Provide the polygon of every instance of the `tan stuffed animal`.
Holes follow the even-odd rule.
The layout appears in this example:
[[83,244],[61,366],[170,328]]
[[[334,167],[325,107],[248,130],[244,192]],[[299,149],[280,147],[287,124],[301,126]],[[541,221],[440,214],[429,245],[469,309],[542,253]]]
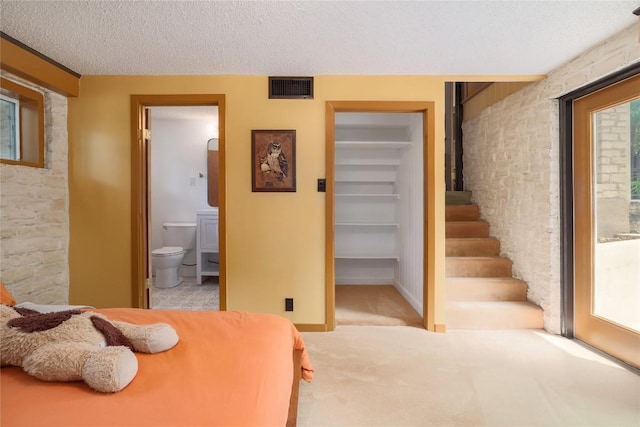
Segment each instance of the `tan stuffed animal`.
[[93,312],[68,311],[49,313],[40,313],[30,310],[0,305],[0,366],[20,366],[29,374],[39,379],[47,381],[74,381],[83,380],[91,387],[100,392],[117,392],[126,387],[137,374],[138,366],[137,360],[133,352],[156,353],[170,349],[178,343],[178,337],[174,329],[168,324],[158,323],[147,325],[138,325],[116,321],[110,321],[103,315]]

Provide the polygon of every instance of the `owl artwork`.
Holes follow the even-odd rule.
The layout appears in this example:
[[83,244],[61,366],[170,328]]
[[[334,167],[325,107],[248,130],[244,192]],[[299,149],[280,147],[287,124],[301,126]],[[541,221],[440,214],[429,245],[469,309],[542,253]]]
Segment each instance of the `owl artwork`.
[[282,151],[281,143],[273,141],[268,144],[265,157],[260,157],[260,167],[263,174],[274,174],[275,179],[281,182],[286,178],[288,171],[288,163],[285,155]]

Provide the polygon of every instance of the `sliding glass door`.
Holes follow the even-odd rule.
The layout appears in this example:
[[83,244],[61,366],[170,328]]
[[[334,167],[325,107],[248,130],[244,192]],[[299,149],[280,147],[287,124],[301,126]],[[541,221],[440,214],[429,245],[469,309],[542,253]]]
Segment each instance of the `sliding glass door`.
[[574,271],[575,337],[635,367],[640,367],[640,76],[637,75],[575,100],[573,109],[574,119],[574,248],[575,260]]

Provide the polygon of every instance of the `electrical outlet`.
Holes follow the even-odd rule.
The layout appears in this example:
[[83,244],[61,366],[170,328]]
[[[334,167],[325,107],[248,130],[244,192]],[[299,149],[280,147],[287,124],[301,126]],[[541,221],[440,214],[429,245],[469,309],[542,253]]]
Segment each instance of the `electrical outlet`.
[[293,304],[293,298],[285,298],[285,311],[294,311]]
[[317,191],[320,192],[325,192],[326,190],[326,179],[318,179],[317,184]]

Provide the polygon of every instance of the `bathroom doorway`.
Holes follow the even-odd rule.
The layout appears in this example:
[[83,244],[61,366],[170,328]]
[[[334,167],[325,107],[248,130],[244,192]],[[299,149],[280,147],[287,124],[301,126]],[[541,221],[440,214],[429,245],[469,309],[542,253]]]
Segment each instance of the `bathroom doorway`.
[[[208,203],[209,185],[216,185],[218,226],[217,281],[211,276],[203,283],[211,285],[214,280],[218,291],[218,296],[215,309],[226,310],[225,216],[224,131],[224,95],[132,95],[132,178],[133,284],[132,289],[134,306],[145,308],[214,309],[214,306],[202,305],[202,300],[211,301],[210,295],[206,295],[207,287],[210,291],[215,286],[198,286],[195,282],[195,243],[191,254],[185,256],[180,271],[183,281],[174,288],[155,289],[153,285],[153,273],[152,252],[155,247],[162,247],[162,230],[167,222],[182,225],[196,224],[198,212],[214,210]],[[218,155],[216,176],[211,176],[208,166],[208,148],[217,145]],[[182,150],[171,154],[170,145],[181,146]],[[217,110],[217,119],[212,124],[211,119]],[[176,161],[180,157],[193,158],[192,162],[184,159]],[[158,301],[161,292],[168,297]],[[182,165],[173,169],[171,163]],[[202,129],[197,124],[207,122]],[[203,292],[207,299],[197,295]],[[216,139],[218,144],[209,144]],[[181,198],[180,202],[176,203],[176,197]],[[162,179],[161,174],[170,175]]]
[[[215,239],[217,248],[217,230],[218,206],[217,197],[211,200],[210,193],[217,195],[218,165],[209,165],[209,159],[218,155],[218,106],[155,106],[149,107],[150,135],[150,218],[149,227],[151,256],[152,290],[150,301],[150,309],[219,310],[219,288],[218,267],[218,253],[213,251],[199,256],[197,232],[211,234],[207,241]],[[215,228],[199,229],[198,222],[205,212],[213,219]],[[177,247],[183,250],[168,249]],[[210,191],[211,187],[215,187],[215,191]]]

